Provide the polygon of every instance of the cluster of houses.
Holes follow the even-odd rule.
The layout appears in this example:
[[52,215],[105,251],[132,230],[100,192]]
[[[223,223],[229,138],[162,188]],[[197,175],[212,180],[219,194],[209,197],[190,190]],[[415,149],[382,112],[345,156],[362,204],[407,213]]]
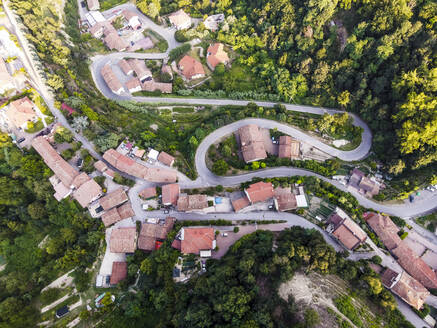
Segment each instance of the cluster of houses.
[[280,187],[274,188],[272,182],[264,182],[260,181],[251,185],[242,192],[233,193],[231,202],[235,212],[240,212],[249,207],[258,203],[264,203],[262,202],[272,201],[272,207],[281,212],[293,210],[297,208],[301,208],[308,207],[307,199],[302,186],[298,186],[294,192],[291,187],[284,188]]
[[54,172],[54,175],[49,179],[55,191],[54,197],[59,201],[71,195],[84,208],[99,198],[102,194],[102,189],[99,184],[89,177],[86,173],[78,171],[63,159],[44,136],[40,136],[33,139],[32,144],[33,147],[40,155],[49,168]]
[[398,236],[399,229],[388,216],[375,213],[366,213],[364,217],[367,223],[378,236],[386,247],[405,271],[399,273],[387,268],[382,274],[382,281],[385,287],[389,288],[394,293],[416,309],[420,309],[429,293],[427,289],[433,289],[437,288],[437,276],[435,271],[407,245],[407,243]]
[[[125,84],[126,89],[131,93],[134,93],[140,91],[148,91],[150,92],[159,91],[163,93],[172,93],[172,83],[156,82],[153,78],[151,70],[146,65],[144,60],[131,58],[133,59],[123,59],[118,62],[118,66],[127,77],[131,77]],[[104,80],[112,92],[118,95],[122,94],[125,90],[121,82],[113,70],[113,69],[109,63],[102,67],[100,72]],[[161,69],[164,72],[170,72],[171,76],[171,68],[164,64]]]
[[[382,268],[376,268],[381,274],[381,278],[383,285],[410,305],[418,310],[421,309],[425,301],[429,294],[427,288],[437,288],[437,276],[434,270],[422,259],[413,252],[403,240],[398,235],[399,229],[388,216],[384,216],[376,213],[366,213],[365,218],[367,223],[378,236],[386,247],[405,271],[397,272],[387,267],[382,273]],[[326,230],[334,237],[348,250],[354,250],[367,241],[367,235],[341,208],[336,208],[327,221],[327,226]]]
[[[148,49],[153,48],[154,44],[150,37],[146,37],[139,34],[142,30],[143,26],[139,17],[136,13],[128,10],[114,10],[106,17],[96,9],[90,11],[85,15],[88,32],[94,37],[102,40],[104,43],[110,50],[123,51],[127,50],[133,52],[142,49]],[[123,26],[121,30],[117,30],[114,26],[114,21],[118,20],[121,19]],[[134,39],[123,36],[133,32],[138,32],[139,37]]]
[[164,168],[148,167],[142,164],[138,161],[120,153],[113,149],[109,149],[104,153],[103,158],[111,165],[118,170],[125,173],[137,178],[143,179],[151,182],[162,183],[169,183],[177,181],[177,171]]
[[[238,129],[238,133],[241,147],[241,151],[244,161],[248,163],[265,159],[267,156],[264,139],[260,129],[257,125],[249,124]],[[282,136],[279,138],[278,157],[283,158],[297,159],[300,155],[300,142],[288,136]]]

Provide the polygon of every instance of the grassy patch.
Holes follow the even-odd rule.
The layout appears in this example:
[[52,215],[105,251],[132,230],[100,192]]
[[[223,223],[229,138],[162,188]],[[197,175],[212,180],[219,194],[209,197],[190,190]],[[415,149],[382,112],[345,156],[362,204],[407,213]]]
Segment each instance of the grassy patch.
[[107,10],[118,5],[128,2],[128,0],[104,0],[100,1],[100,10],[103,11]]
[[54,319],[56,319],[55,314],[57,310],[67,305],[67,306],[70,305],[74,304],[79,301],[80,298],[81,297],[77,294],[68,298],[58,305],[52,309],[44,313],[41,318],[43,322],[44,321]]
[[334,302],[339,311],[345,315],[348,318],[358,327],[363,327],[363,323],[360,317],[360,314],[352,303],[352,298],[349,296],[342,296],[335,299]]
[[154,48],[148,50],[150,50],[154,49],[157,52],[163,52],[167,51],[168,47],[168,43],[167,42],[161,35],[150,29],[147,29],[143,31],[143,35],[146,37],[150,37],[154,43],[155,44]]
[[172,111],[178,113],[192,113],[194,112],[194,108],[190,107],[173,107]]
[[43,307],[50,304],[68,294],[71,290],[70,288],[63,289],[61,288],[50,288],[41,293],[40,298],[41,306]]

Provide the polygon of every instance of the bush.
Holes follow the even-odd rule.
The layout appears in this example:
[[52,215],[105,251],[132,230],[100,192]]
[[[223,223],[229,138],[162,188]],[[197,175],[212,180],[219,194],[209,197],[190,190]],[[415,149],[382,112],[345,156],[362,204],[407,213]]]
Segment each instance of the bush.
[[213,164],[212,171],[217,175],[223,175],[228,171],[229,167],[229,165],[222,159],[217,161]]
[[185,54],[189,51],[191,50],[191,45],[187,43],[184,44],[170,51],[169,56],[169,61],[170,63],[175,60],[178,60]]
[[184,30],[179,30],[177,31],[176,31],[174,36],[175,36],[176,41],[183,43],[188,41],[191,39],[186,35]]
[[76,153],[72,150],[74,149],[69,148],[69,149],[64,150],[61,154],[63,158],[67,161],[71,159],[74,155]]
[[380,265],[382,262],[381,256],[380,258],[378,255],[376,255],[372,257],[371,260],[373,263]]
[[240,232],[239,231],[239,226],[238,228],[237,226],[233,228],[233,232],[236,233]]
[[115,183],[128,186],[131,187],[135,185],[135,181],[132,180],[124,177],[119,174],[120,173],[115,172],[114,177],[114,179],[113,179]]

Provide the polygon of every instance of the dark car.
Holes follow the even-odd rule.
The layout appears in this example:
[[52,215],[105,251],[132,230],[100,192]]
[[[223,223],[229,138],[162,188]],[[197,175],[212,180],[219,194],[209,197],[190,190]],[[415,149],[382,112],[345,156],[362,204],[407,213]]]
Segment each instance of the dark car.
[[86,5],[84,1],[81,2],[81,7],[84,8],[86,7]]
[[18,143],[23,143],[21,142],[25,141],[25,138],[23,137],[17,140]]
[[76,163],[79,168],[81,168],[83,164],[83,160],[84,159],[80,158],[76,161],[78,162]]
[[414,202],[414,196],[412,195],[410,195],[409,198],[410,203]]

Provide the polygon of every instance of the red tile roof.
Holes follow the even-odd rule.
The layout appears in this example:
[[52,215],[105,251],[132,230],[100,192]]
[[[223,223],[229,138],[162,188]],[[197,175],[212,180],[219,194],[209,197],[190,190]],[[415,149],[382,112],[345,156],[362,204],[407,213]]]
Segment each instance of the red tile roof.
[[171,23],[172,24],[176,26],[178,28],[185,27],[186,25],[191,23],[191,19],[189,15],[186,13],[185,13],[183,9],[182,9],[170,14],[168,17]]
[[295,158],[299,157],[299,155],[300,143],[296,140],[293,139],[289,136],[280,136],[279,141],[279,150],[278,157],[283,158]]
[[207,50],[207,61],[211,69],[214,70],[217,65],[221,63],[226,64],[229,60],[229,58],[227,54],[224,50],[224,45],[221,43],[214,43],[209,46]]
[[272,183],[268,182],[264,182],[260,181],[249,186],[249,188],[245,189],[246,194],[249,200],[252,204],[265,201],[271,198],[274,196],[273,187]]
[[105,212],[101,217],[103,224],[104,222],[105,227],[108,227],[113,224],[120,221],[121,219],[121,218],[116,207],[115,209],[115,207]]
[[89,180],[90,180],[90,178],[85,172],[81,172],[80,174],[75,177],[72,183],[72,185],[76,188],[78,188],[83,184]]
[[421,283],[428,288],[437,288],[437,276],[435,272],[420,258],[403,242],[400,245],[392,250],[393,255],[397,258],[398,262],[407,272]]
[[123,89],[122,85],[116,76],[111,67],[109,64],[104,65],[101,70],[101,75],[111,91],[115,92],[116,93]]
[[278,211],[286,211],[291,210],[297,208],[297,204],[296,197],[291,191],[291,188],[281,188],[279,187],[274,189],[274,196],[276,200],[278,209]]
[[126,279],[127,275],[127,262],[113,262],[112,267],[112,271],[111,275],[110,282],[111,285],[115,285],[119,283],[122,280]]
[[140,197],[144,199],[148,199],[153,198],[157,196],[156,187],[150,187],[142,190],[139,194]]
[[172,205],[176,206],[180,191],[179,185],[175,183],[176,184],[169,184],[162,186],[162,203],[165,205]]
[[94,163],[94,168],[100,172],[102,172],[106,170],[107,169],[108,169],[107,165],[102,161],[100,160]]
[[107,194],[103,197],[101,198],[99,202],[102,207],[105,211],[117,206],[127,201],[128,197],[126,193],[121,186],[119,188]]
[[202,64],[198,61],[192,57],[186,55],[179,61],[178,65],[186,79],[191,79],[196,76],[199,75],[205,75],[205,72]]
[[112,230],[110,238],[110,251],[113,253],[132,253],[136,250],[137,246],[136,239],[136,227],[125,227]]
[[174,162],[175,158],[167,153],[163,151],[161,151],[158,156],[158,161],[159,161],[164,164],[168,166],[172,166]]
[[235,212],[237,212],[246,207],[250,205],[249,198],[248,200],[247,196],[245,196],[231,201]]
[[158,240],[162,240],[166,239],[167,235],[173,228],[176,219],[171,217],[167,217],[164,224],[158,224],[144,223],[142,224],[138,240],[138,248],[144,250],[151,251],[155,249],[157,239]]
[[266,158],[267,156],[265,149],[264,144],[263,138],[257,125],[250,124],[239,128],[238,132],[240,137],[241,149],[243,157],[246,162],[250,162]]
[[383,216],[380,214],[375,213],[371,213],[367,215],[366,214],[365,219],[367,223],[378,236],[389,251],[390,250],[398,246],[402,242],[398,235],[399,228],[396,226],[388,216]]
[[150,81],[146,81],[142,83],[142,90],[152,92],[159,90],[162,93],[172,93],[172,83],[168,83],[158,82],[152,80]]
[[118,64],[122,70],[126,75],[128,75],[133,72],[133,70],[129,63],[124,59],[123,59],[119,61]]
[[82,184],[78,189],[73,192],[73,196],[78,202],[84,208],[99,197],[102,193],[102,189],[100,185],[93,179],[89,179],[89,180]]
[[209,206],[208,205],[207,195],[203,195],[199,194],[193,195],[181,194],[177,202],[177,207],[178,211],[183,211],[181,212],[203,209]]
[[214,229],[212,228],[185,227],[184,227],[182,232],[183,238],[181,241],[181,252],[185,254],[189,254],[190,253],[195,254],[199,254],[201,250],[209,250],[213,249],[213,243],[215,239],[214,233]]

